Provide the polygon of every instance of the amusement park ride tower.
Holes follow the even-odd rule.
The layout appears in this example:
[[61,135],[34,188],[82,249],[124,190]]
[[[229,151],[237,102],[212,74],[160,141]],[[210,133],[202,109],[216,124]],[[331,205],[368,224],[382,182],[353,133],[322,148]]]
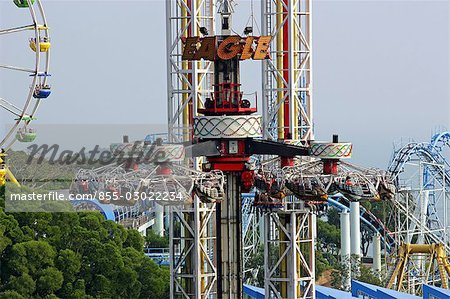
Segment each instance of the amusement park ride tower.
[[[253,184],[253,170],[249,162],[251,155],[257,153],[275,154],[272,143],[255,143],[254,138],[262,138],[261,116],[254,114],[257,110],[248,99],[244,98],[240,88],[240,61],[246,59],[262,60],[269,58],[268,50],[271,37],[267,36],[258,37],[248,36],[244,38],[231,34],[232,16],[233,9],[229,1],[223,1],[219,9],[221,32],[221,36],[187,37],[182,58],[186,60],[193,61],[204,59],[214,62],[214,68],[213,93],[205,99],[204,106],[196,111],[203,115],[194,117],[194,138],[199,140],[199,144],[204,149],[197,154],[207,157],[207,162],[203,164],[204,171],[219,170],[225,173],[227,184],[224,201],[216,203],[216,218],[215,222],[216,234],[215,254],[216,258],[217,292],[217,298],[242,298],[243,272],[242,233],[242,207],[241,193],[249,190]],[[308,153],[302,148],[298,148],[296,154],[304,154]],[[293,148],[286,148],[287,152]]]
[[[270,65],[270,45],[273,35],[256,37],[248,35],[244,38],[231,33],[233,6],[232,1],[223,0],[219,6],[221,36],[208,36],[214,29],[215,1],[189,1],[178,3],[171,1],[167,4],[169,43],[169,133],[175,141],[181,134],[186,142],[193,137],[195,142],[192,148],[193,156],[205,156],[208,160],[202,165],[204,171],[221,170],[226,176],[226,195],[224,200],[215,204],[215,230],[214,267],[210,274],[217,276],[217,281],[200,278],[203,269],[196,271],[177,268],[172,273],[172,297],[205,298],[214,293],[219,298],[242,298],[243,276],[242,231],[242,212],[241,193],[249,190],[254,185],[254,170],[249,162],[252,155],[281,156],[281,167],[294,166],[294,157],[309,155],[308,142],[312,136],[311,109],[305,109],[306,102],[301,99],[309,97],[310,77],[304,80],[304,71],[310,74],[310,61],[306,65],[302,59],[310,60],[310,50],[306,51],[297,37],[302,36],[298,26],[288,29],[287,19],[294,24],[304,1],[283,4],[279,13],[287,15],[282,25],[286,27],[284,34],[286,42],[276,49],[276,55],[283,56],[284,50],[292,60],[285,70],[270,70],[284,75],[276,79],[285,86],[274,96],[284,95],[275,105],[271,105],[270,90],[266,90],[265,107],[277,107],[287,118],[279,117],[279,142],[260,139],[265,132],[261,116],[255,114],[257,101],[253,103],[244,97],[241,91],[239,62],[246,59],[261,60]],[[273,241],[281,250],[279,260],[275,265],[269,265],[267,254],[266,285],[267,294],[279,293],[285,298],[314,298],[314,214],[300,202],[294,199],[286,208],[280,208],[266,216],[266,247]],[[193,254],[178,262],[185,263],[188,268],[204,268],[204,260],[197,257],[203,254],[187,248]],[[193,219],[205,207],[203,203],[194,202],[192,209],[184,214],[194,213]],[[268,122],[277,119],[278,112],[271,109],[272,116],[263,118]],[[199,87],[209,81],[213,88],[209,93]],[[195,231],[206,224],[196,222],[188,229]],[[212,22],[205,22],[208,18],[200,13],[212,14]],[[174,35],[174,23],[182,26]],[[300,82],[307,82],[307,88],[298,88]],[[279,276],[275,276],[280,265],[284,268]],[[264,4],[268,10],[272,5],[268,2]],[[277,14],[267,14],[268,20]],[[295,142],[282,140],[297,138]],[[176,90],[176,85],[187,88]],[[298,110],[308,112],[299,115]],[[192,242],[202,244],[201,239]],[[188,129],[192,125],[193,133]],[[175,258],[175,249],[171,254]]]

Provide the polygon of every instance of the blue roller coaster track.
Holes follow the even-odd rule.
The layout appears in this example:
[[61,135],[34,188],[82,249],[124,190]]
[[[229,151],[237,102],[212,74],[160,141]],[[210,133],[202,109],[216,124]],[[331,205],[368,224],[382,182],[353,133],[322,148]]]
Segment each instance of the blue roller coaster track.
[[[426,227],[423,228],[428,237],[436,243],[447,243],[444,231],[447,226],[446,219],[442,219],[442,210],[439,214],[441,206],[440,199],[436,191],[437,187],[443,189],[445,198],[449,190],[450,186],[450,165],[444,154],[444,150],[450,146],[450,132],[441,132],[432,136],[431,142],[410,142],[399,149],[395,151],[388,169],[390,175],[396,183],[398,190],[402,190],[401,174],[404,174],[407,167],[413,160],[422,164],[422,170],[420,184],[421,190],[428,190],[428,202],[426,210]],[[403,209],[405,213],[407,212],[400,202],[394,201],[398,208]],[[411,216],[415,225],[421,225],[420,220]]]

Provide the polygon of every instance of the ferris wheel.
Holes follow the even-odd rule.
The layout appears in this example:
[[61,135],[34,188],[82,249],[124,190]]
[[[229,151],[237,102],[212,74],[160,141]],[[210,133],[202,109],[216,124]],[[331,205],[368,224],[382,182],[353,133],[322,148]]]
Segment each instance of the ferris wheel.
[[[23,51],[15,53],[14,57],[24,57],[25,66],[2,61],[4,57],[0,57],[0,75],[6,78],[14,73],[23,75],[30,84],[23,86],[25,92],[20,96],[20,90],[11,92],[7,92],[7,96],[0,94],[0,115],[6,115],[6,122],[10,122],[14,124],[9,127],[4,135],[0,134],[0,149],[7,150],[11,147],[16,140],[20,142],[33,142],[36,138],[36,132],[31,126],[32,121],[36,119],[36,113],[42,101],[49,97],[51,93],[51,88],[48,82],[49,77],[50,51],[51,46],[48,26],[43,6],[40,0],[13,0],[11,6],[15,5],[22,15],[17,18],[23,20],[21,24],[0,24],[0,41],[8,39],[12,36],[17,39],[24,38],[24,43]],[[29,34],[28,39],[28,46],[26,46],[26,38],[23,34]],[[26,55],[26,51],[30,51],[31,55]]]

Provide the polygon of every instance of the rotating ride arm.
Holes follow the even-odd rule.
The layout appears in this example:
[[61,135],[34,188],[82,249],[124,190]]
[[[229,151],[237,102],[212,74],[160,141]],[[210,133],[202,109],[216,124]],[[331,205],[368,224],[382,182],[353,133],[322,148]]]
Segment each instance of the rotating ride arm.
[[192,195],[197,194],[202,201],[207,202],[221,201],[224,196],[224,176],[220,171],[202,172],[187,168],[177,164],[185,159],[183,146],[171,144],[145,147],[135,143],[112,144],[111,149],[118,162],[92,170],[80,170],[71,186],[71,194],[99,194],[108,193],[122,199],[115,201],[105,200],[101,203],[132,206],[138,202],[133,195],[133,200],[129,200],[124,197],[128,194],[138,194],[142,200],[145,194],[168,193],[175,193],[177,196],[176,200],[166,198],[157,201],[162,205],[180,205],[192,202]]
[[325,203],[328,197],[341,194],[351,201],[369,200],[374,201],[392,199],[395,193],[395,189],[388,175],[379,170],[362,168],[339,160],[351,157],[352,146],[348,143],[339,143],[336,136],[333,143],[313,143],[310,150],[312,158],[300,160],[296,163],[285,167],[280,171],[274,171],[279,167],[273,163],[272,168],[266,166],[264,171],[262,168],[255,176],[255,186],[263,192],[268,192],[275,181],[279,190],[284,192],[286,195],[293,194],[298,198],[307,202],[314,203]]

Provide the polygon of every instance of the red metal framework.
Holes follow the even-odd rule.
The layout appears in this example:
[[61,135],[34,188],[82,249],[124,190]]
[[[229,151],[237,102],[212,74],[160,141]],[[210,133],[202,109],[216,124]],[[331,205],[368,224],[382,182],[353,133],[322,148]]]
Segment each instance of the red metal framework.
[[255,108],[252,108],[251,102],[247,99],[243,99],[243,92],[240,91],[241,84],[237,84],[225,82],[213,85],[215,90],[212,94],[212,98],[207,98],[205,102],[205,108],[198,109],[199,113],[207,115],[223,115],[232,113],[235,114],[251,114],[257,111],[257,97],[256,99]]

